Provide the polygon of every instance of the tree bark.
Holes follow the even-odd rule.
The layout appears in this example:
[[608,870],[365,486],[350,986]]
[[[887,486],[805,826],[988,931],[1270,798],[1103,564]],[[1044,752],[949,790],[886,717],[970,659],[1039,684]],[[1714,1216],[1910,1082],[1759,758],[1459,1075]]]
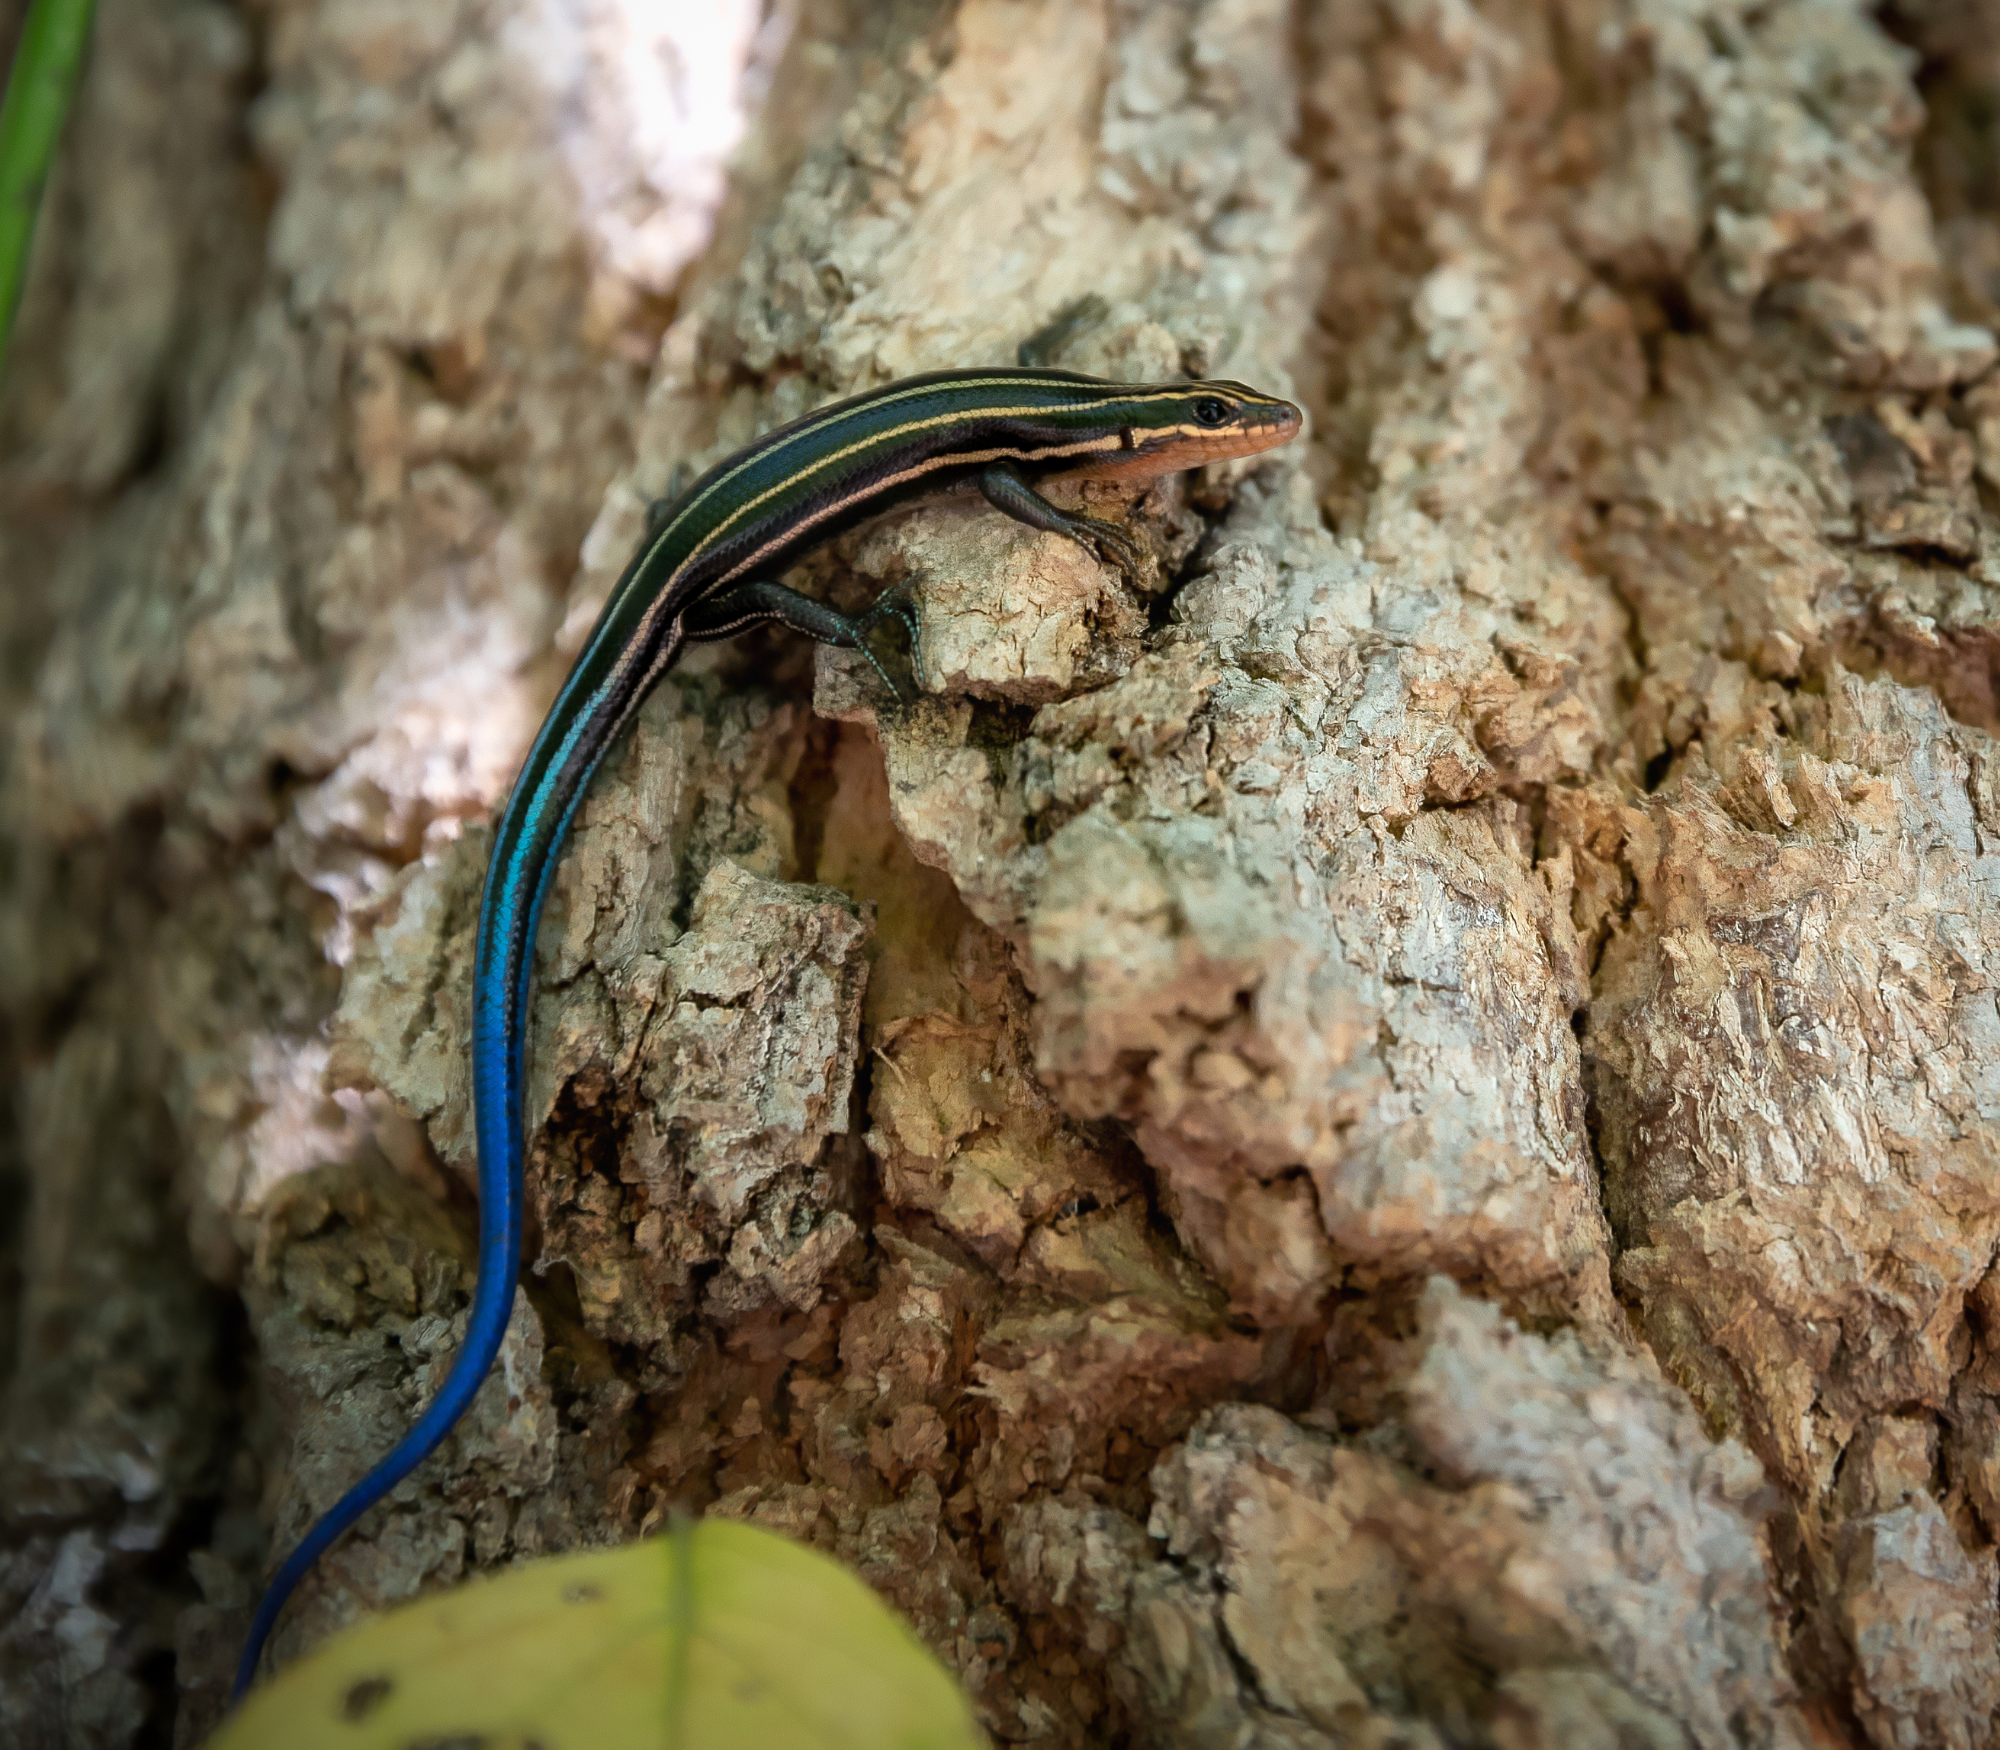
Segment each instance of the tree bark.
[[[2000,4],[1963,0],[813,0],[657,21],[618,0],[105,0],[0,407],[7,853],[0,863],[0,1004],[10,1062],[0,1736],[20,1745],[196,1743],[212,1723],[264,1569],[404,1429],[457,1348],[474,1258],[466,994],[488,819],[655,495],[785,417],[908,372],[1016,356],[1119,378],[1230,376],[1298,396],[1311,439],[1258,462],[1085,500],[1142,528],[1156,564],[1140,583],[970,501],[899,514],[808,563],[808,586],[848,605],[907,580],[923,599],[918,698],[895,704],[856,658],[772,635],[697,651],[660,689],[593,789],[549,903],[532,1022],[528,1260],[503,1361],[462,1430],[324,1563],[283,1620],[277,1655],[468,1571],[645,1533],[678,1506],[770,1524],[854,1565],[962,1676],[996,1742],[1212,1747],[1993,1745],[2000,1708],[2000,778]],[[736,94],[754,110],[722,190]]]

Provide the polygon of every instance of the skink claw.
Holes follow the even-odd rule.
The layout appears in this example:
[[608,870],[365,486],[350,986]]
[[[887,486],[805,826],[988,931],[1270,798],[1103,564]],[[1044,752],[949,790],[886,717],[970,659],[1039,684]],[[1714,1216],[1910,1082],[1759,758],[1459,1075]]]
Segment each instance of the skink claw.
[[1079,532],[1096,548],[1101,559],[1116,566],[1134,584],[1142,583],[1149,553],[1142,541],[1131,529],[1108,520],[1078,515],[1073,519]]
[[894,619],[903,626],[910,640],[910,659],[913,678],[920,674],[922,625],[920,599],[908,583],[898,583],[882,590],[868,607],[852,619],[854,642],[898,703],[905,702],[903,693],[867,645],[865,634],[883,619]]

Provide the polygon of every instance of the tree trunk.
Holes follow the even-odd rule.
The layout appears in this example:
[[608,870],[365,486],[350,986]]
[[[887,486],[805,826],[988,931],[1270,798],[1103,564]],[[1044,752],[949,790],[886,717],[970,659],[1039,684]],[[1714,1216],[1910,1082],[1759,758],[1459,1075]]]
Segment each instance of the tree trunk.
[[1140,525],[1157,563],[1144,587],[971,501],[895,516],[810,562],[805,586],[847,604],[908,579],[924,604],[916,701],[896,704],[856,659],[773,634],[699,651],[663,684],[591,792],[546,915],[532,1023],[528,1263],[502,1363],[464,1426],[301,1589],[275,1644],[289,1660],[344,1622],[480,1568],[646,1533],[679,1506],[773,1525],[854,1565],[962,1676],[995,1740],[1059,1746],[1991,1746],[2000,1709],[2000,757],[2000,0],[827,0],[649,9],[618,0],[105,0],[0,404],[6,809],[0,951],[8,1088],[0,1739],[21,1746],[195,1744],[211,1725],[265,1568],[406,1426],[456,1351],[473,1266],[466,988],[489,817],[655,495],[785,417],[914,370],[1037,358],[1113,378],[1232,377],[1298,396],[1311,439],[1256,462],[1089,500]]

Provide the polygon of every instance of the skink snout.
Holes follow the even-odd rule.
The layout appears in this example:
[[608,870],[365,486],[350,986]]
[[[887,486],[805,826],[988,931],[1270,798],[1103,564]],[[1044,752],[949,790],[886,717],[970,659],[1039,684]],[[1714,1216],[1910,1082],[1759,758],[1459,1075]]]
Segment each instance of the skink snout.
[[1237,421],[1238,438],[1230,447],[1232,453],[1240,455],[1256,454],[1285,445],[1298,436],[1304,427],[1302,409],[1288,401],[1260,397],[1240,408]]

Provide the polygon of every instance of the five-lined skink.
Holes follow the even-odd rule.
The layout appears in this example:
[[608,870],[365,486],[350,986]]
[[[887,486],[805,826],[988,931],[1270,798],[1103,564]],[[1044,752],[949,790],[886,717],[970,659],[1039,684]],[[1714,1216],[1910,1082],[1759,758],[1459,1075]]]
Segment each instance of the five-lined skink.
[[1037,492],[1035,481],[1068,474],[1137,481],[1285,444],[1302,425],[1293,404],[1228,381],[1133,387],[1054,370],[996,368],[939,372],[903,380],[804,415],[717,464],[653,519],[647,538],[618,581],[527,755],[495,831],[480,909],[474,969],[472,1060],[478,1162],[479,1230],[477,1278],[464,1342],[441,1388],[401,1442],[319,1520],[269,1581],[242,1654],[235,1694],[247,1690],[280,1609],[319,1555],[437,1447],[468,1407],[498,1354],[513,1306],[522,1237],[526,1020],[538,919],[573,818],[596,767],[645,698],[688,643],[725,638],[759,620],[777,620],[827,644],[863,650],[871,624],[887,613],[911,623],[909,602],[892,591],[852,618],[783,586],[777,578],[806,551],[905,498],[973,481],[989,503],[1025,524],[1071,537],[1129,569],[1142,557],[1138,541],[1123,525],[1061,509]]

